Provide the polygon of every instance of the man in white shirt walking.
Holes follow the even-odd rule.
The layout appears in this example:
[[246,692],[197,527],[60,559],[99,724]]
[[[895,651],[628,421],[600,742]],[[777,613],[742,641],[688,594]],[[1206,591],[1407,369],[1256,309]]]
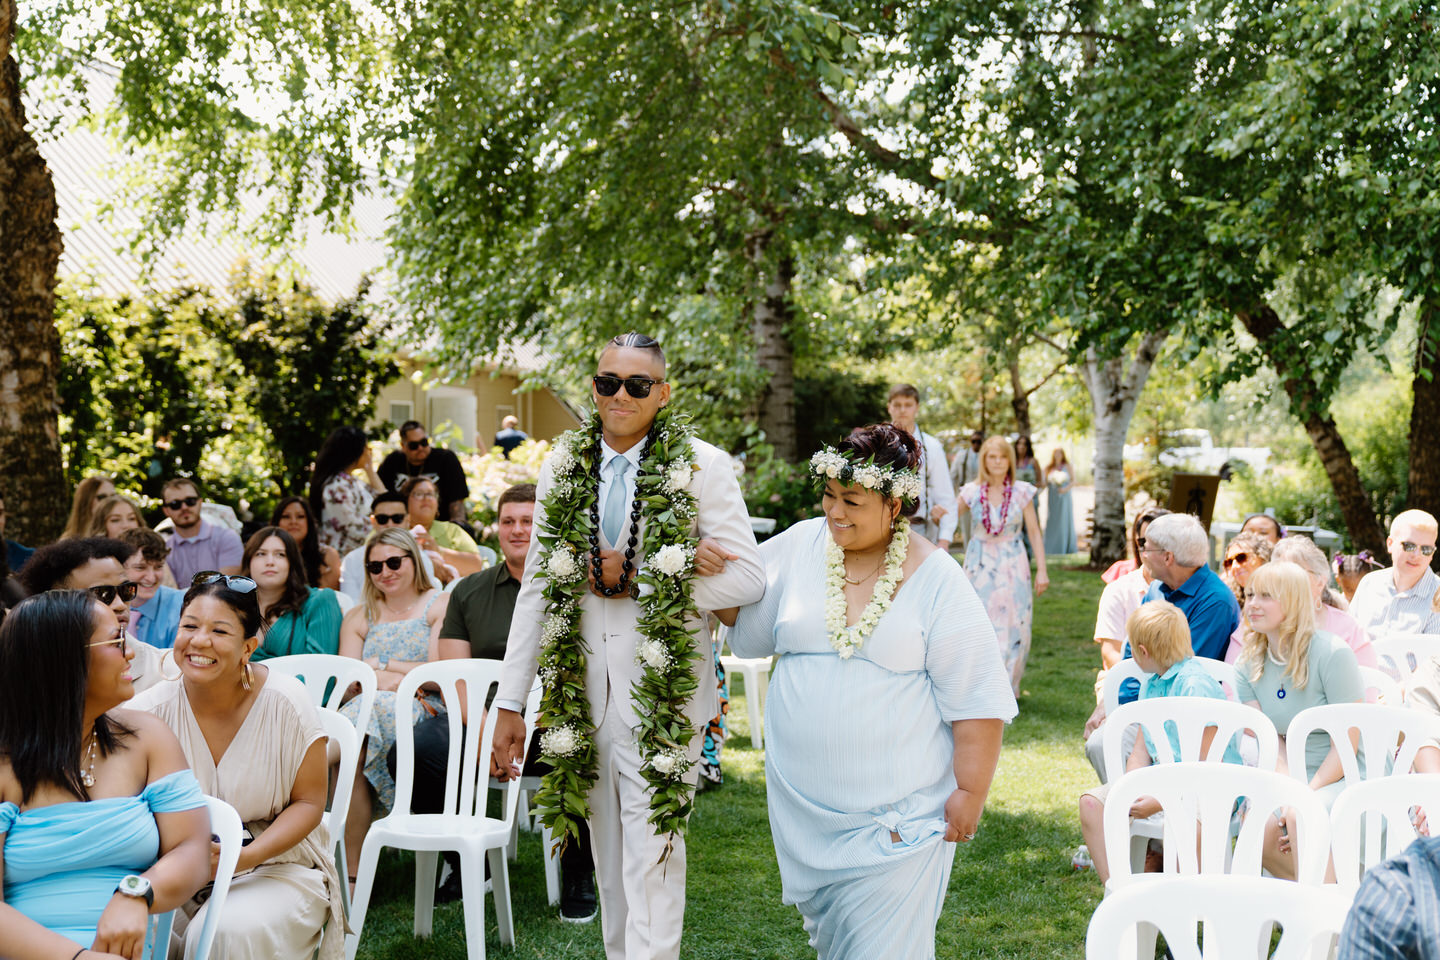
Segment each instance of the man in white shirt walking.
[[947,552],[954,535],[958,513],[956,494],[951,482],[945,450],[939,439],[919,430],[916,420],[919,408],[919,392],[913,385],[902,383],[891,387],[887,407],[892,424],[914,435],[921,445],[922,455],[918,471],[922,480],[922,492],[912,524],[923,524],[918,532]]

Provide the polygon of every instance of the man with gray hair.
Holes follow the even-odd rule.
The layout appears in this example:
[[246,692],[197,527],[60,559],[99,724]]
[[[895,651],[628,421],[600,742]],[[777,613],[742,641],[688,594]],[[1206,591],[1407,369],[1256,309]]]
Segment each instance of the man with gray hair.
[[1208,567],[1209,541],[1207,533],[1197,518],[1188,514],[1170,514],[1156,519],[1147,528],[1145,537],[1137,539],[1141,562],[1154,581],[1143,602],[1163,599],[1177,606],[1185,615],[1189,626],[1195,656],[1223,660],[1231,637],[1239,623],[1239,608],[1231,589]]

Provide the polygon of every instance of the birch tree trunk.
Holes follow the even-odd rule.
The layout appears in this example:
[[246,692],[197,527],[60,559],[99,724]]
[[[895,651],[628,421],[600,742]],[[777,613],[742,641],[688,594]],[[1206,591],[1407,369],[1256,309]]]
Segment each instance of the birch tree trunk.
[[13,44],[17,15],[16,0],[0,0],[0,490],[6,499],[8,537],[37,545],[55,539],[62,530],[69,498],[63,475],[58,429],[57,381],[60,358],[59,338],[54,323],[54,284],[62,247],[54,182],[27,126]]
[[762,297],[756,302],[753,312],[753,325],[758,365],[769,374],[755,405],[755,418],[778,457],[793,462],[798,458],[795,402],[794,355],[788,328],[794,314],[790,297],[795,268],[794,259],[787,255],[778,259]]
[[1158,330],[1143,335],[1127,368],[1123,355],[1101,359],[1093,347],[1088,349],[1080,373],[1091,399],[1096,438],[1094,465],[1094,507],[1090,551],[1091,565],[1106,566],[1125,557],[1127,549],[1123,451],[1129,424],[1154,362],[1169,330]]

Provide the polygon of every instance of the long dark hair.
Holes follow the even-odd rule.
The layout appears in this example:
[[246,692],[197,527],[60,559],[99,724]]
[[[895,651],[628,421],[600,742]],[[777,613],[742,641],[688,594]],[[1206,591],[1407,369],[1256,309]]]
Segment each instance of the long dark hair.
[[326,438],[317,455],[310,485],[308,500],[314,516],[323,517],[323,488],[330,479],[345,471],[363,455],[367,444],[367,436],[361,428],[354,426],[342,426],[334,429]]
[[[82,727],[88,681],[89,643],[95,628],[95,601],[87,591],[53,590],[24,600],[11,610],[0,625],[0,747],[21,787],[22,803],[27,802],[41,784],[53,784],[88,802],[90,797],[81,777],[81,751],[87,732]],[[135,731],[106,714],[96,719],[93,731],[100,756],[109,756]]]
[[322,560],[316,516],[314,510],[306,499],[298,496],[291,496],[280,501],[272,515],[271,526],[278,526],[285,511],[291,504],[299,504],[305,512],[307,524],[307,535],[298,545],[304,564],[305,575],[309,586],[320,587],[320,572]]
[[[267,609],[261,612],[267,621],[272,623],[284,614],[293,612],[298,616],[309,596],[301,550],[291,535],[277,526],[266,526],[254,533],[245,544],[241,568],[243,575],[253,577],[250,568],[252,558],[268,538],[274,537],[284,545],[289,569],[281,597]],[[190,599],[187,593],[186,603]]]

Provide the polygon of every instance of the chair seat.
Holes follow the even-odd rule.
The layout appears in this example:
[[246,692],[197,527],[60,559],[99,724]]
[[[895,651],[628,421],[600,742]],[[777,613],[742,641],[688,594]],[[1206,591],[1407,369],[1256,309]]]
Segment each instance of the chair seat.
[[[369,833],[378,838],[395,838],[403,841],[407,849],[428,849],[441,850],[456,849],[458,844],[494,845],[498,840],[507,842],[512,828],[506,821],[496,818],[458,818],[444,814],[422,814],[407,813],[390,815],[374,822]],[[412,847],[411,843],[422,843],[428,841],[444,841],[437,846]]]

